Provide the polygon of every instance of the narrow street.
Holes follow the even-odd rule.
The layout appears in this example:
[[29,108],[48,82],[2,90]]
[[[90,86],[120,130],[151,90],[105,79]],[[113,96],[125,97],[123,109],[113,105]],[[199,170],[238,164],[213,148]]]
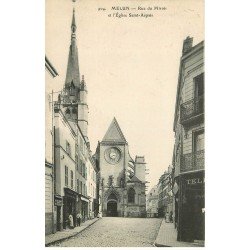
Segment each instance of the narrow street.
[[75,247],[153,247],[153,244],[157,236],[162,219],[154,218],[132,218],[110,217],[104,217],[78,235],[60,243],[50,246]]

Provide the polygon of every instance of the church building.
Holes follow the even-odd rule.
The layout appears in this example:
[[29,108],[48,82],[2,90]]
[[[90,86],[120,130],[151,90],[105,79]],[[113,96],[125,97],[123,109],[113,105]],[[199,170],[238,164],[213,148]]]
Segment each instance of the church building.
[[144,156],[136,156],[135,160],[129,155],[128,143],[125,138],[116,119],[114,118],[109,127],[103,139],[98,144],[95,157],[97,161],[99,171],[99,210],[103,216],[135,217],[146,217],[146,207],[145,184],[146,184],[145,177],[146,164],[145,161]]
[[87,102],[87,95],[88,93],[84,75],[80,81],[80,75],[78,57],[78,52],[76,40],[76,31],[75,10],[73,10],[71,29],[71,38],[65,82],[63,89],[59,95],[58,100],[54,104],[54,130],[55,180],[55,199],[56,227],[57,231],[69,228],[69,215],[73,216],[73,226],[76,226],[76,217],[80,212],[83,221],[92,218],[97,214],[96,203],[96,175],[98,171],[90,149],[90,143],[88,137],[88,116],[89,110]]

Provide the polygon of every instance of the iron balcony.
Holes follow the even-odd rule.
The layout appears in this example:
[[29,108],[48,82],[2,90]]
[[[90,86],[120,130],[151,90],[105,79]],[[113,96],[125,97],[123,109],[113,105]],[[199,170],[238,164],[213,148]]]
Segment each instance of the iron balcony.
[[203,150],[201,150],[196,152],[182,155],[181,160],[181,166],[180,168],[181,172],[187,172],[197,170],[203,170],[205,169],[205,165],[204,161],[205,151]]
[[192,125],[196,123],[203,122],[204,122],[204,95],[198,97],[181,104],[180,109],[180,123],[184,126]]

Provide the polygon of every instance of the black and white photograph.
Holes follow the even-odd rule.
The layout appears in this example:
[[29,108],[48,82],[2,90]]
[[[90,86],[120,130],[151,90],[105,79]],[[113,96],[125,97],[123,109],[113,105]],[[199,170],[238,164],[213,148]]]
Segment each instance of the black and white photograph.
[[205,118],[204,17],[204,0],[160,0],[154,1],[84,0],[45,0],[45,7],[45,205],[45,247],[205,247]]

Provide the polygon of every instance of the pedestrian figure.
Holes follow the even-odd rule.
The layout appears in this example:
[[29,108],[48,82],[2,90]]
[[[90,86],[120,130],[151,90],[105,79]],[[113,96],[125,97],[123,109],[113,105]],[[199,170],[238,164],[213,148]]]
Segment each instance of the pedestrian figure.
[[173,220],[173,212],[171,210],[169,216],[169,220],[172,224]]
[[82,217],[81,213],[79,212],[77,215],[77,226],[80,226]]
[[168,213],[166,211],[165,216],[165,221],[167,224],[168,220]]
[[69,226],[72,230],[74,228],[73,217],[70,213],[69,218]]

